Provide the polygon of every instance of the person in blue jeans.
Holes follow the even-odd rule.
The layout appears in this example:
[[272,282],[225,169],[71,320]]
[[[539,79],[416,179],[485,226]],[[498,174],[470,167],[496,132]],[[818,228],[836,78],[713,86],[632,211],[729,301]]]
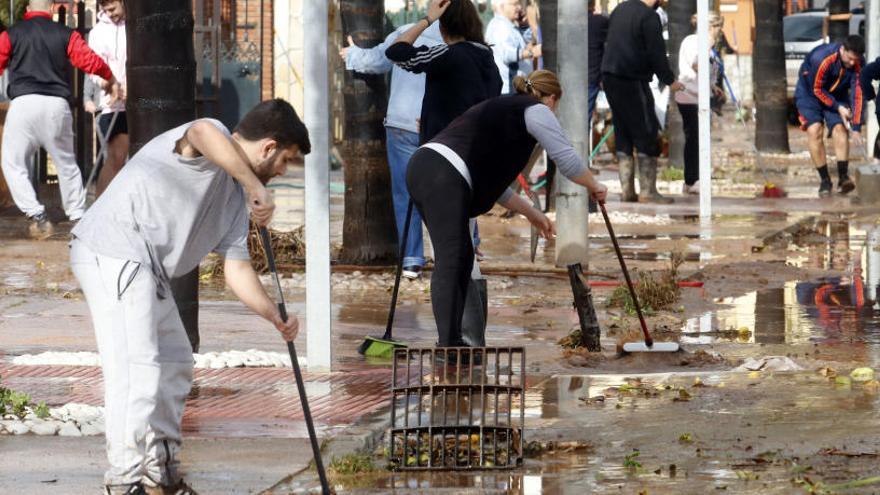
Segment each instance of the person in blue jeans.
[[[425,75],[409,72],[393,64],[385,55],[386,49],[394,43],[398,37],[413,25],[409,24],[400,27],[387,36],[383,43],[368,49],[357,47],[352,38],[348,38],[348,46],[339,51],[345,62],[347,70],[368,74],[382,74],[391,71],[391,84],[390,97],[385,120],[387,156],[391,175],[393,203],[399,239],[402,239],[406,212],[410,197],[406,184],[407,166],[411,156],[419,146],[419,120],[425,87]],[[410,279],[418,279],[425,264],[421,217],[417,210],[413,209],[406,245],[403,250],[404,255],[402,275]],[[434,24],[422,33],[417,40],[419,45],[432,46],[443,43],[438,24]]]

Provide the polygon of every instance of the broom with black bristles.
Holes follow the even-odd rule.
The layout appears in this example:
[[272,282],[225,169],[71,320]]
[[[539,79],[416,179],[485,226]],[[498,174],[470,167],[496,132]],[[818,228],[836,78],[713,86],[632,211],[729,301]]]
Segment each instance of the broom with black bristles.
[[358,347],[358,353],[366,357],[372,357],[391,358],[395,348],[407,347],[404,343],[393,340],[392,335],[392,330],[400,282],[405,249],[413,210],[413,202],[410,200],[407,207],[402,237],[400,245],[394,285],[392,295],[385,333],[381,337],[367,336],[362,344]]

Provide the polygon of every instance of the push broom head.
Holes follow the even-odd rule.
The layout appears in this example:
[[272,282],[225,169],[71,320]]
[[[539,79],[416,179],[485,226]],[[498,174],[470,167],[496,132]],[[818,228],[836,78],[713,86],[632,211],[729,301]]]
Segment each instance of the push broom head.
[[618,354],[624,355],[628,353],[661,352],[676,352],[680,350],[679,344],[675,342],[660,342],[652,341],[650,346],[644,341],[641,333],[635,330],[631,330],[624,333],[618,337],[617,346],[616,344]]
[[630,342],[623,345],[623,350],[625,353],[646,352],[678,352],[680,348],[679,344],[674,342],[654,342],[650,347],[644,342]]
[[392,359],[395,348],[404,348],[407,346],[400,342],[389,339],[385,339],[381,337],[367,336],[359,348],[358,353],[366,357],[373,357],[387,359]]

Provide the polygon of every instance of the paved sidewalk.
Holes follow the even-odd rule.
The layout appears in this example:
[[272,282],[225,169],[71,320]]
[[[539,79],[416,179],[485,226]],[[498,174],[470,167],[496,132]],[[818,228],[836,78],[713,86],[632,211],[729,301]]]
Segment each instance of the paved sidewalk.
[[[182,458],[184,471],[199,493],[214,494],[260,493],[292,474],[306,469],[313,458],[294,377],[291,368],[194,369],[194,386],[184,414],[184,444]],[[70,300],[57,296],[36,297],[11,294],[0,297],[0,332],[3,344],[0,354],[2,385],[30,394],[35,401],[45,401],[53,408],[69,402],[102,405],[103,383],[99,366],[78,366],[12,365],[14,355],[52,351],[97,351],[86,307],[79,294]],[[390,372],[387,366],[370,366],[350,356],[355,344],[353,340],[340,347],[333,373],[305,373],[306,387],[317,432],[322,442],[333,441],[324,451],[326,464],[332,454],[359,447],[385,424],[374,419],[387,409]],[[0,436],[0,493],[79,494],[98,493],[106,465],[103,435],[78,438],[29,436]],[[275,352],[287,351],[277,332],[236,302],[203,301],[201,312],[203,351],[258,349]],[[305,357],[305,334],[296,343],[301,356]],[[301,311],[301,302],[288,305],[291,309]]]

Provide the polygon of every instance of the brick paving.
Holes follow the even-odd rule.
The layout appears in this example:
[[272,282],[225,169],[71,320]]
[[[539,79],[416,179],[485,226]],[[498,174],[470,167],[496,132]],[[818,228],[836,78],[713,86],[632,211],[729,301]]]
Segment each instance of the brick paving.
[[[300,403],[292,370],[275,368],[194,369],[194,386],[184,413],[183,428],[188,436],[213,438],[236,437],[268,437],[303,438],[307,436]],[[310,406],[317,431],[325,435],[335,429],[355,424],[359,419],[388,407],[390,372],[386,369],[367,368],[322,374],[304,373]],[[34,401],[46,401],[51,407],[73,402],[102,405],[103,386],[100,368],[77,366],[32,366],[0,365],[4,386],[30,394]]]

